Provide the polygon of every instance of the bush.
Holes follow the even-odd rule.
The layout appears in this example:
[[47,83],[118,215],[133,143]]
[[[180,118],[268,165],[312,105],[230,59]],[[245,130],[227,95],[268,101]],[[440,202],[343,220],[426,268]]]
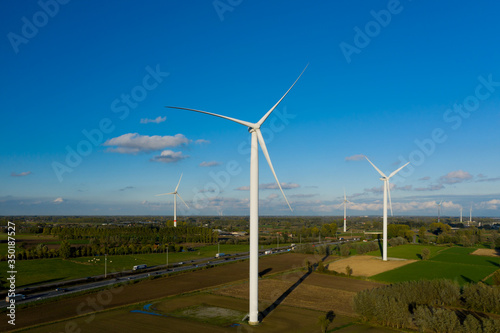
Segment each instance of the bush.
[[409,242],[404,238],[399,236],[394,238],[389,239],[389,244],[394,247],[397,246],[406,244]]
[[352,274],[353,272],[353,270],[349,265],[347,266],[346,267],[346,273],[349,278]]
[[492,278],[493,280],[493,284],[499,286],[500,286],[500,270],[498,270],[493,274]]
[[427,248],[423,248],[422,251],[421,256],[423,261],[424,260],[428,260],[430,257],[430,250]]
[[350,252],[350,247],[348,245],[344,244],[340,246],[340,255],[343,256],[349,256]]

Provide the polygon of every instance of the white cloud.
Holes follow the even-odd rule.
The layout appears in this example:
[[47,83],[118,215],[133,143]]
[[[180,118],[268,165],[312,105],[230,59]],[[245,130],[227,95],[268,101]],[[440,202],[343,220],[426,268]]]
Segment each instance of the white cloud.
[[430,185],[426,187],[416,188],[415,187],[415,191],[436,191],[444,188],[444,185],[440,184],[431,185],[433,184]]
[[241,186],[243,187],[239,187],[234,190],[244,191],[248,191],[250,189],[249,186]]
[[211,142],[208,140],[203,139],[199,139],[195,141],[195,144],[207,144]]
[[18,173],[12,172],[11,175],[13,177],[22,177],[30,175],[33,172],[29,171],[27,171],[25,172]]
[[499,209],[500,205],[500,200],[496,199],[493,199],[485,202],[481,202],[478,206],[481,208],[487,209],[490,210],[495,210]]
[[205,161],[199,164],[200,167],[212,167],[217,166],[221,164],[220,162],[213,161],[207,162]]
[[430,180],[431,177],[427,176],[420,178],[417,180],[423,181]]
[[188,155],[182,155],[182,152],[175,152],[171,150],[165,150],[161,152],[161,155],[157,156],[155,156],[150,160],[156,162],[170,163],[174,163],[189,157]]
[[165,122],[166,120],[166,116],[163,117],[159,116],[157,118],[153,119],[144,118],[140,120],[141,125],[142,124],[155,123],[160,124],[158,123]]
[[[487,178],[481,177],[482,178],[475,181],[478,182],[491,182],[500,181],[500,177],[491,178]],[[478,176],[479,178],[479,175]]]
[[[277,183],[266,183],[264,184],[260,184],[259,187],[260,190],[271,189],[279,189]],[[283,190],[287,189],[291,189],[300,187],[300,184],[281,182],[281,186]],[[234,189],[237,190],[243,191],[247,191],[250,189],[249,186],[244,186]]]
[[345,161],[357,161],[361,160],[365,158],[365,155],[361,154],[357,154],[357,155],[350,156],[345,158]]
[[[260,184],[259,187],[261,189],[277,189],[279,188],[277,183],[267,183],[265,184]],[[289,183],[283,182],[279,185],[281,185],[282,189],[291,189],[300,187],[300,185],[295,183]]]
[[174,136],[154,136],[140,135],[137,133],[128,133],[118,137],[110,139],[103,143],[103,146],[114,146],[117,148],[108,148],[107,151],[128,154],[136,154],[142,152],[149,152],[163,149],[167,147],[174,147],[189,143],[189,140],[182,134],[177,134]]
[[56,198],[54,201],[53,199],[53,203],[58,204],[65,202],[63,201],[65,200],[61,197]]
[[446,175],[440,177],[440,182],[446,184],[451,184],[460,183],[473,178],[473,176],[469,173],[462,170],[456,170],[458,171],[453,171],[449,173]]

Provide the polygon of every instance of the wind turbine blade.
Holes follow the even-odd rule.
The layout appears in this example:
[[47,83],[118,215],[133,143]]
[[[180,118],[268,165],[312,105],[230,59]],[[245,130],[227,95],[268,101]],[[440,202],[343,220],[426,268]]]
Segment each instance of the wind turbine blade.
[[297,82],[300,78],[307,68],[309,64],[306,65],[306,66],[298,77],[292,85],[280,99],[262,118],[258,121],[256,125],[259,127],[263,124],[268,117],[280,103],[293,87]]
[[183,173],[182,175],[182,172],[178,183],[176,187],[174,192],[177,192],[179,186],[182,178]]
[[172,193],[168,193],[158,194],[154,196],[159,196],[168,195],[175,194],[175,192],[170,192]]
[[344,202],[347,202],[346,196],[346,192],[344,187]]
[[293,210],[290,205],[286,197],[279,181],[274,170],[268,151],[261,133],[260,129],[256,129],[257,137],[263,152],[264,156],[265,156],[267,161],[276,181],[283,196],[288,206],[293,213]]
[[341,203],[337,206],[337,208],[341,208],[344,204],[345,206],[345,202]]
[[182,198],[179,193],[176,193],[176,194],[186,206],[189,210],[189,207],[186,203]]
[[391,198],[390,185],[388,178],[387,180],[387,186],[389,201],[391,213],[391,216],[393,216],[392,202]]
[[206,114],[218,117],[232,121],[251,128],[255,127],[255,124],[248,122],[229,117],[208,112],[194,109],[188,108],[179,107],[169,106],[165,106],[168,108],[178,109],[183,110],[192,111]]
[[381,176],[387,178],[385,174],[376,167],[365,155],[366,161],[367,159],[369,163],[378,171]]
[[391,178],[393,176],[406,166],[411,162],[407,162],[406,164],[396,170],[390,174],[388,178]]

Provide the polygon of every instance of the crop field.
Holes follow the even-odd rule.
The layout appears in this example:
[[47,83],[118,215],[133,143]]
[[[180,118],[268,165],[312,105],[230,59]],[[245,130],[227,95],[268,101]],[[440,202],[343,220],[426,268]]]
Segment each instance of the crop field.
[[[67,325],[72,325],[82,331],[103,332],[117,331],[122,332],[129,331],[176,332],[185,333],[200,332],[248,332],[259,333],[282,332],[319,332],[318,317],[325,314],[324,312],[283,305],[278,306],[259,326],[252,327],[240,321],[248,311],[248,300],[239,299],[206,293],[201,294],[182,296],[130,308],[120,309],[79,318],[69,321],[30,329],[30,332],[44,333],[60,331]],[[328,329],[341,333],[358,332],[382,333],[395,331],[387,329],[370,327],[356,322],[353,318],[337,315]],[[241,318],[235,317],[238,313]],[[214,317],[214,311],[218,312]]]
[[[259,326],[251,327],[241,321],[248,310],[248,299],[240,298],[213,293],[209,290],[199,293],[182,295],[105,312],[31,329],[30,332],[43,333],[61,331],[67,324],[84,331],[102,332],[119,331],[202,332],[252,332],[256,333],[281,332],[319,332],[318,316],[325,315],[331,304],[323,299],[317,300],[314,305],[315,309],[310,308],[311,303],[297,303],[297,297],[303,298],[303,293],[293,296],[300,287],[289,295],[285,301],[273,309],[266,317]],[[305,281],[311,278],[303,292],[308,293],[316,288],[320,288],[313,294],[308,296],[309,301],[320,295],[324,298],[325,288],[329,293],[331,299],[340,304],[341,300],[335,300],[335,292],[347,288],[345,292],[353,294],[357,291],[378,285],[364,281],[353,281],[349,279],[316,274],[312,274]],[[329,329],[339,333],[359,332],[368,332],[372,333],[395,332],[389,329],[371,327],[358,323],[356,319],[336,311],[336,316]],[[296,279],[296,273],[292,273],[265,280],[285,284],[279,291],[280,293],[293,285]],[[259,311],[265,311],[268,305],[272,303],[267,298],[269,286],[262,286],[263,295],[259,303]],[[248,284],[242,283],[243,287],[248,288]],[[227,292],[232,288],[223,288]],[[238,292],[237,288],[232,292]]]
[[[372,279],[391,283],[411,280],[444,278],[456,281],[461,284],[472,282],[479,282],[487,277],[500,267],[500,258],[489,257],[485,256],[469,255],[475,250],[471,248],[450,247],[444,249],[430,259],[425,261],[419,261],[412,264],[373,276]],[[485,282],[491,283],[490,279]]]
[[[100,309],[105,309],[132,304],[195,291],[207,288],[212,288],[218,285],[230,283],[235,281],[248,279],[248,261],[234,262],[208,269],[200,270],[193,272],[150,280],[135,284],[131,284],[121,287],[90,294],[61,299],[56,301],[16,310],[16,328],[30,326],[76,316],[78,312],[85,313],[92,310],[88,299],[97,301]],[[306,259],[315,263],[315,256],[309,255],[288,253],[288,254],[262,257],[259,261],[259,269],[273,274],[304,266]],[[8,329],[6,321],[0,321],[0,332]],[[57,331],[65,331],[62,325]]]
[[[374,288],[380,286],[378,283],[335,276],[315,273],[311,274],[307,274],[303,271],[297,271],[273,276],[260,280],[259,285],[259,299],[263,306],[267,307],[274,303],[281,295],[288,294],[288,296],[284,299],[283,304],[293,306],[326,312],[332,310],[338,314],[354,317],[356,316],[352,308],[352,298],[359,291]],[[225,286],[215,291],[216,294],[233,297],[248,299],[248,284],[246,280],[245,283],[241,283]]]
[[402,266],[410,264],[416,261],[408,259],[383,261],[378,257],[366,255],[358,255],[340,259],[329,264],[328,265],[328,269],[340,273],[346,273],[346,267],[349,266],[352,270],[352,276],[358,276],[369,277],[388,271],[395,269]]
[[[16,260],[16,266],[18,271],[17,284],[18,288],[36,284],[68,280],[90,276],[104,274],[105,268],[105,256],[96,256],[94,257],[87,257],[73,258],[65,260],[59,258],[28,260]],[[151,254],[139,254],[108,256],[107,267],[107,273],[119,272],[126,270],[131,270],[134,265],[145,264],[149,266],[166,265],[166,253],[153,253]],[[209,245],[198,248],[194,251],[174,253],[169,253],[169,264],[198,259],[213,256],[217,253],[217,245]],[[247,252],[249,247],[248,245],[224,245],[220,245],[220,252],[228,254]],[[7,262],[0,262],[0,272],[7,272]],[[6,251],[7,244],[0,244],[4,246]]]

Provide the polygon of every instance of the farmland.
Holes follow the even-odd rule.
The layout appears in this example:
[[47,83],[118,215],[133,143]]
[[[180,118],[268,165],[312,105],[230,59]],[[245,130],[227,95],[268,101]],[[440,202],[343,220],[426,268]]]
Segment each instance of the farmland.
[[[393,283],[411,280],[444,278],[456,281],[461,284],[472,282],[478,282],[486,278],[500,267],[500,258],[473,255],[469,254],[476,250],[472,248],[452,247],[448,248],[428,247],[432,254],[429,260],[416,262],[412,264],[379,274],[372,277],[373,280]],[[418,255],[418,247],[411,245],[405,245],[395,248],[389,249],[389,257],[397,257],[398,253],[402,253],[403,257],[412,256],[411,251]]]
[[[313,273],[291,292],[284,302],[270,311],[266,319],[257,327],[250,327],[241,321],[248,308],[248,285],[246,281],[236,281],[198,293],[191,293],[166,298],[151,302],[138,304],[100,313],[96,315],[88,315],[68,321],[51,324],[29,330],[33,332],[52,332],[62,330],[68,323],[85,331],[89,327],[93,331],[158,330],[169,332],[232,332],[237,331],[264,332],[314,332],[318,330],[317,318],[330,310],[335,310],[336,316],[330,328],[342,333],[353,332],[392,332],[392,330],[370,327],[360,323],[354,318],[350,304],[353,295],[358,291],[379,286],[376,283],[318,274]],[[283,293],[292,288],[305,272],[293,271],[285,273],[272,275],[261,280],[259,307],[264,313]]]
[[[23,309],[18,309],[16,325],[17,328],[34,325],[45,322],[49,322],[71,317],[89,311],[93,309],[88,305],[89,299],[98,300],[104,300],[99,304],[99,309],[107,309],[161,298],[213,287],[219,285],[248,278],[248,261],[243,262],[236,262],[206,270],[201,270],[189,273],[151,280],[126,286],[88,295],[77,296],[34,306]],[[277,273],[304,266],[305,260],[315,261],[314,256],[298,254],[285,254],[261,258],[259,262],[260,270]],[[0,331],[5,330],[7,325],[4,320],[0,325]]]

